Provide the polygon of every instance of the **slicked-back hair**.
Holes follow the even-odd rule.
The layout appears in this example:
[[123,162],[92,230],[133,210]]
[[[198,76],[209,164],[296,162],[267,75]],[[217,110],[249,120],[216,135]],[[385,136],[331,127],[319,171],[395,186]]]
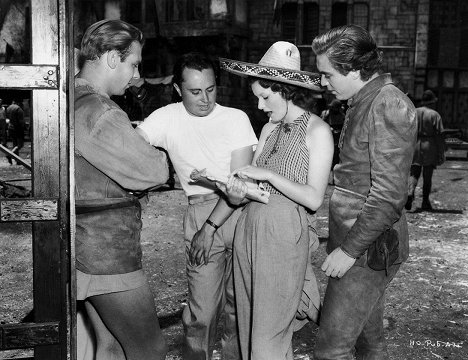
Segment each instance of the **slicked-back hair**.
[[139,42],[142,46],[144,43],[144,37],[142,32],[136,27],[121,20],[112,20],[106,19],[93,24],[88,28],[83,36],[81,43],[81,48],[80,53],[81,61],[91,60],[95,60],[108,51],[116,50],[119,54],[121,58],[121,61],[124,61],[130,53],[130,48],[133,42]]
[[179,86],[181,86],[181,84],[184,80],[182,76],[183,70],[187,68],[196,70],[201,71],[207,69],[212,69],[214,72],[216,78],[217,76],[217,68],[214,61],[208,56],[199,52],[191,52],[181,55],[177,60],[174,65],[173,72],[173,82]]
[[316,100],[314,96],[314,92],[306,88],[288,84],[260,78],[253,77],[249,77],[249,81],[250,85],[256,81],[258,81],[260,86],[266,89],[271,88],[271,92],[280,93],[282,97],[286,100],[291,100],[293,104],[294,104],[305,110],[315,113],[316,111]]
[[382,52],[378,48],[375,41],[366,29],[356,25],[347,25],[334,28],[318,36],[312,41],[312,49],[316,55],[320,55],[325,54],[334,68],[343,75],[347,75],[351,71],[360,70],[361,80],[366,81],[373,75],[381,70],[383,58]]

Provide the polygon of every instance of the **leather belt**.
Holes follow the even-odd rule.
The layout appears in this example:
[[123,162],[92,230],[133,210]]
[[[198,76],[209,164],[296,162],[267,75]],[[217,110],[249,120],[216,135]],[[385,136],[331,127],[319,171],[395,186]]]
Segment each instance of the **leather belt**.
[[359,197],[363,199],[367,199],[367,196],[364,195],[351,190],[340,187],[335,185],[335,190],[344,192]]
[[77,200],[75,206],[75,211],[77,215],[95,212],[104,211],[112,209],[117,209],[129,207],[134,206],[141,207],[139,200],[136,198],[122,198],[120,199],[98,199],[97,201],[89,200],[91,201],[81,200]]
[[203,194],[189,195],[188,197],[188,201],[190,205],[195,204],[201,203],[207,201],[217,199],[220,197],[219,194],[215,193],[209,193],[207,194]]

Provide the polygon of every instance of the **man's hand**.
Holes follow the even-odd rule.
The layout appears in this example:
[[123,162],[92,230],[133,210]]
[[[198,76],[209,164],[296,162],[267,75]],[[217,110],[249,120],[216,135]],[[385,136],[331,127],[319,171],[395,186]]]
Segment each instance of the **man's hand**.
[[332,252],[328,255],[323,264],[321,268],[326,274],[328,276],[339,278],[345,275],[345,274],[354,264],[356,260],[348,255],[339,247]]
[[189,251],[189,264],[193,266],[194,265],[196,266],[204,264],[204,265],[208,264],[209,259],[209,255],[214,239],[215,229],[205,223],[202,227],[194,236],[191,243],[191,247]]

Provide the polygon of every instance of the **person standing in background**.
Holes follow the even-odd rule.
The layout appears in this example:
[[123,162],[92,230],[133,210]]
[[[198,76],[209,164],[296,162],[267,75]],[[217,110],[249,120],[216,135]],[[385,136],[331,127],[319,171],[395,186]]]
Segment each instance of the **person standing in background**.
[[[24,145],[25,126],[24,117],[24,112],[19,103],[16,99],[13,99],[11,104],[7,107],[6,112],[6,116],[9,121],[9,135],[12,140],[13,144],[13,153],[19,156],[20,151]],[[11,157],[8,157],[8,161],[12,164],[12,160]]]
[[[354,24],[331,29],[313,39],[312,48],[316,56],[316,63],[321,76],[321,84],[339,100],[348,100],[348,109],[338,145],[340,149],[339,162],[334,168],[334,179],[335,187],[329,202],[329,237],[327,245],[327,256],[321,268],[329,278],[323,304],[314,360],[353,359],[355,351],[357,359],[387,359],[383,322],[386,288],[409,255],[409,237],[404,208],[407,196],[408,175],[412,159],[417,132],[416,112],[413,103],[393,83],[390,74],[380,74],[383,57],[372,36],[363,28]],[[395,234],[399,245],[390,255],[396,258],[384,269],[371,265],[376,258],[369,257],[369,251],[380,238],[385,239],[387,233]]]
[[338,144],[345,118],[345,113],[343,109],[343,105],[341,101],[337,99],[333,99],[329,104],[327,109],[322,112],[321,116],[324,121],[329,124],[332,130],[333,137],[334,141],[334,152],[332,166],[332,171],[331,173],[332,177],[332,184],[333,182],[333,168],[339,161],[339,151]]
[[434,170],[438,165],[442,165],[445,161],[445,143],[443,135],[443,126],[442,119],[439,113],[433,109],[434,105],[438,100],[434,93],[430,90],[425,90],[422,97],[420,105],[416,110],[418,125],[418,136],[413,159],[410,171],[410,176],[408,192],[408,199],[405,206],[406,210],[411,210],[417,184],[422,171],[423,181],[422,193],[423,197],[421,207],[422,210],[432,211],[432,206],[429,197],[432,187],[432,178]]
[[7,125],[6,121],[7,117],[6,116],[6,112],[5,108],[3,104],[3,100],[1,98],[0,101],[0,144],[6,147],[7,145]]

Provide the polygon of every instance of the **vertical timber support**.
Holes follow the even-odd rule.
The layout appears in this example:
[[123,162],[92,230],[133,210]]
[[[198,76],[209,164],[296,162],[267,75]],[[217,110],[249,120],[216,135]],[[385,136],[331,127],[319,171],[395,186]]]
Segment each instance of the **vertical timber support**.
[[68,35],[69,31],[67,19],[69,1],[47,0],[31,0],[31,18],[32,64],[49,64],[56,65],[57,74],[53,74],[57,80],[56,89],[32,89],[33,127],[33,158],[32,188],[34,197],[59,199],[59,216],[57,220],[45,222],[33,221],[33,257],[34,267],[33,282],[35,323],[59,320],[59,344],[35,346],[34,358],[38,360],[66,359],[70,357],[70,320],[72,311],[70,311],[70,253],[69,194],[69,156],[67,88]]

